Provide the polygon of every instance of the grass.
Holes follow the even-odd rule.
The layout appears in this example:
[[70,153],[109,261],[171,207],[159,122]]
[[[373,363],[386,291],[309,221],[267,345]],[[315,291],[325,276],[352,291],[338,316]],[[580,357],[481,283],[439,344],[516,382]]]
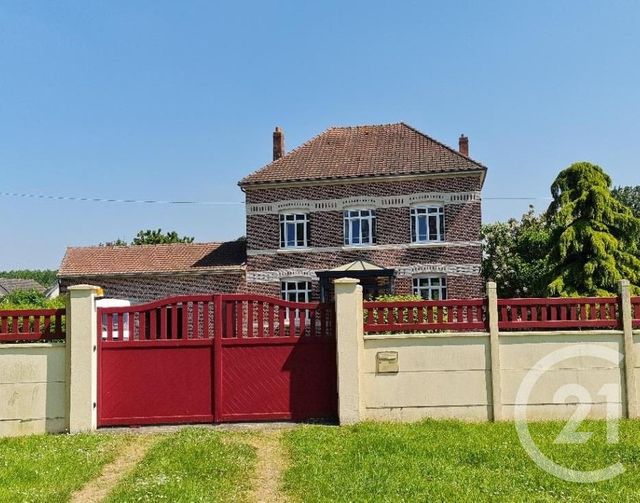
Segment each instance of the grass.
[[152,447],[136,468],[117,485],[107,498],[109,502],[169,501],[173,502],[230,501],[241,501],[245,499],[252,480],[256,457],[254,449],[242,440],[243,435],[218,432],[200,428],[189,428],[162,439]]
[[129,440],[126,436],[119,436],[96,434],[81,435],[37,435],[18,438],[8,438],[0,439],[0,502],[58,502],[67,501],[71,493],[99,474],[103,466],[113,460],[122,446]]
[[640,421],[621,421],[620,426],[620,443],[606,444],[605,422],[589,421],[582,424],[578,431],[593,431],[594,435],[587,443],[579,445],[557,444],[553,442],[565,423],[550,422],[531,424],[532,436],[543,453],[556,462],[573,469],[592,470],[620,461],[627,470],[617,478],[593,484],[580,484],[557,479],[538,468],[521,448],[513,423],[468,424],[454,421],[427,421],[416,424],[378,424],[366,423],[349,427],[305,426],[285,433],[283,441],[290,454],[291,466],[285,475],[284,488],[294,499],[302,501],[431,501],[640,501]]

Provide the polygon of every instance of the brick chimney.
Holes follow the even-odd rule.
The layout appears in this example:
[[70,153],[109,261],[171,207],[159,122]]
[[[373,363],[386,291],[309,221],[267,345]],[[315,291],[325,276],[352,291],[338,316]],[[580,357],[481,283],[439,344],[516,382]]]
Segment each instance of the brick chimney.
[[459,138],[459,152],[463,155],[468,157],[469,155],[469,139],[463,134],[461,134]]
[[273,159],[274,161],[280,158],[284,155],[285,151],[284,138],[284,134],[280,127],[276,127],[273,133]]

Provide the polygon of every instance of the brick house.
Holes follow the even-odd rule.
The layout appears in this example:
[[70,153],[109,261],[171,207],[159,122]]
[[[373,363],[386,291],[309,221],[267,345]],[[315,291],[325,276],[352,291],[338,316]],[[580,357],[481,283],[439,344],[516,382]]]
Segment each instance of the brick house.
[[[324,272],[357,261],[379,266],[381,275],[392,270],[395,293],[414,293],[430,298],[479,296],[482,290],[480,229],[481,223],[481,192],[487,168],[468,157],[468,139],[461,135],[457,151],[402,123],[386,125],[330,128],[285,155],[283,134],[277,127],[274,133],[273,162],[241,180],[239,184],[246,195],[247,290],[299,300],[317,298],[320,292],[318,278]],[[370,271],[369,284],[365,284],[365,293],[376,291],[376,274]]]
[[107,294],[141,301],[173,294],[200,292],[255,292],[300,301],[326,298],[330,278],[342,275],[360,277],[367,296],[390,291],[404,294],[415,293],[427,298],[462,298],[482,295],[480,230],[481,222],[481,192],[487,168],[469,157],[468,139],[461,135],[457,151],[404,124],[330,128],[288,153],[284,151],[284,134],[278,127],[273,135],[273,162],[240,180],[239,185],[246,196],[246,240],[231,243],[164,245],[154,246],[69,248],[59,271],[62,287],[75,282],[90,282],[105,287]]

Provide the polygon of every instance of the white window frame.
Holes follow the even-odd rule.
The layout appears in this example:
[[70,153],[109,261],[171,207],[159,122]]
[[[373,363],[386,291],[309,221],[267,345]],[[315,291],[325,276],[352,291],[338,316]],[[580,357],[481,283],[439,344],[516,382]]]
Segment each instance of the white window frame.
[[[293,248],[307,248],[309,245],[309,217],[308,213],[300,212],[288,212],[284,213],[279,213],[280,249]],[[300,223],[302,226],[302,236],[298,236],[298,230]],[[290,231],[293,231],[293,236],[289,236]],[[289,241],[293,241],[294,244],[290,245]]]
[[[445,240],[445,213],[443,204],[433,203],[425,203],[412,206],[410,211],[411,221],[411,237],[412,243],[420,243],[441,242]],[[430,231],[431,227],[430,222],[431,218],[435,220],[435,225],[436,231],[434,236]],[[424,235],[419,233],[420,225],[420,220],[424,220],[425,231]]]
[[[283,278],[280,283],[281,297],[284,300],[292,302],[310,302],[312,291],[312,283],[309,278]],[[296,300],[290,300],[289,294],[295,295]],[[300,294],[304,295],[304,300],[297,300]],[[300,288],[299,283],[305,283],[305,288]]]
[[[370,246],[376,244],[376,222],[377,218],[375,209],[371,208],[350,208],[343,211],[343,220],[344,246]],[[369,230],[368,240],[363,241],[363,229],[362,222],[367,222]],[[359,222],[357,236],[357,242],[354,242],[354,230],[355,222]]]
[[[426,300],[447,300],[447,275],[441,275],[431,274],[429,275],[420,275],[412,277],[412,288],[413,294],[421,297]],[[434,299],[434,292],[438,291],[438,299]]]
[[[310,302],[313,288],[311,280],[309,278],[300,277],[296,278],[283,278],[280,283],[282,300],[299,303],[302,302]],[[286,308],[285,324],[288,325],[290,318],[290,309]],[[306,321],[304,325],[309,324],[310,317],[308,309],[304,309]],[[290,293],[296,295],[296,300],[290,300],[288,296]],[[299,309],[295,309],[295,317],[297,320],[300,316]],[[298,300],[298,295],[304,295],[304,300]],[[299,283],[305,283],[305,288],[300,288]],[[286,286],[287,284],[294,285],[292,289]]]

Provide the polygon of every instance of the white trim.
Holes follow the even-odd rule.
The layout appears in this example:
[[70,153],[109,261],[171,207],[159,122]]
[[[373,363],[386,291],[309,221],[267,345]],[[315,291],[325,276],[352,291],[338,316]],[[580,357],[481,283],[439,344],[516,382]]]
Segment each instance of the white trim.
[[[480,273],[480,265],[472,264],[443,264],[433,263],[431,264],[416,264],[408,266],[392,266],[388,267],[396,270],[396,277],[400,278],[407,277],[411,278],[415,275],[426,274],[444,274],[448,276],[478,276]],[[303,278],[313,282],[318,280],[316,270],[301,268],[290,268],[290,269],[255,271],[247,271],[246,278],[247,283],[278,283],[289,278]]]
[[378,245],[349,245],[329,247],[314,247],[294,249],[293,248],[285,249],[265,249],[247,250],[247,256],[275,255],[279,253],[304,252],[305,253],[331,253],[343,251],[383,250],[403,250],[417,248],[442,247],[470,247],[481,246],[481,241],[452,241],[436,242],[420,243],[386,244]]
[[463,204],[472,201],[481,201],[481,191],[472,191],[470,192],[454,192],[448,193],[436,192],[416,193],[393,196],[360,196],[337,199],[307,200],[309,199],[280,201],[269,203],[246,203],[246,215],[267,214],[277,214],[285,212],[306,212],[343,211],[348,209],[365,208],[370,209],[400,207],[408,207],[419,203]]
[[445,264],[431,263],[429,264],[414,264],[407,266],[399,266],[395,267],[396,273],[396,277],[400,278],[405,277],[412,277],[424,274],[443,274],[449,276],[476,276],[480,274],[480,264]]

